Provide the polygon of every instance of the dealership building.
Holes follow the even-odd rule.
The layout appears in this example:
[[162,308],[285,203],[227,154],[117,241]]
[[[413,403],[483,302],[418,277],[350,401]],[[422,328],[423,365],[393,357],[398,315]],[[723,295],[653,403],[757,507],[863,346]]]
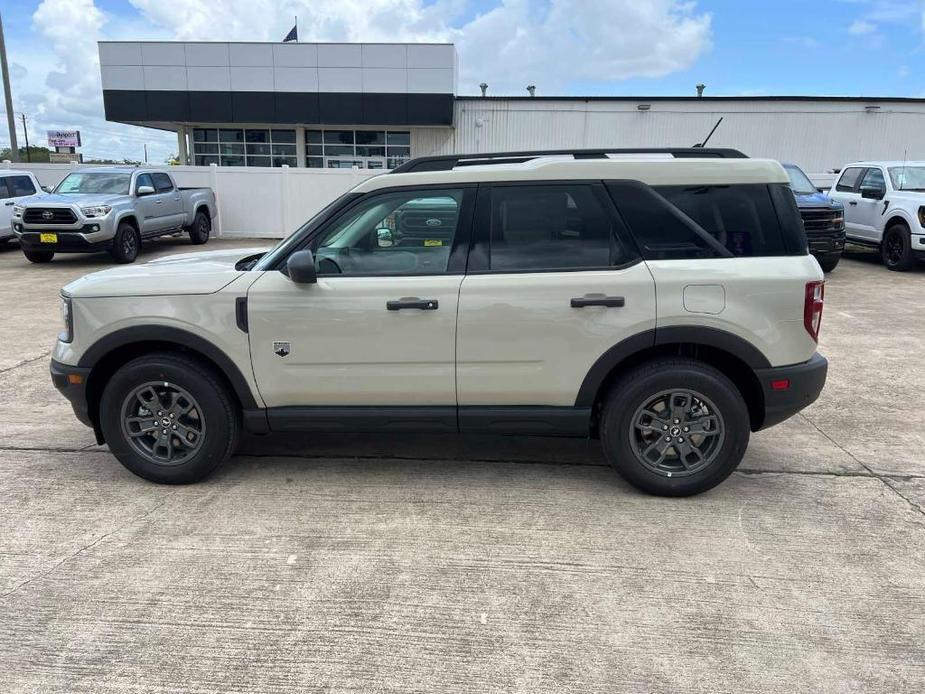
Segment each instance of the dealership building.
[[461,96],[457,54],[453,44],[146,42],[99,42],[99,53],[105,111],[107,120],[177,132],[180,159],[192,165],[390,169],[412,157],[435,154],[547,149],[687,146],[702,141],[721,117],[710,146],[738,148],[749,155],[796,162],[809,172],[825,172],[857,159],[925,159],[925,98],[791,96],[670,97],[662,96],[547,96],[539,83],[536,95],[492,96]]

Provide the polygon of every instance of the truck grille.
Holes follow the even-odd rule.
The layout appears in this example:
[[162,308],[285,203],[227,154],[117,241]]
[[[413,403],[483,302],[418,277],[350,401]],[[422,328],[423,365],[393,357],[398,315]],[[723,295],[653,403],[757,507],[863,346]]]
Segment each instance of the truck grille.
[[834,221],[836,215],[843,219],[843,212],[825,208],[805,208],[800,210],[806,232],[809,233],[816,231],[834,231],[843,229],[843,221],[835,228]]
[[30,208],[25,209],[23,216],[24,223],[29,224],[74,224],[77,219],[73,211],[67,208]]

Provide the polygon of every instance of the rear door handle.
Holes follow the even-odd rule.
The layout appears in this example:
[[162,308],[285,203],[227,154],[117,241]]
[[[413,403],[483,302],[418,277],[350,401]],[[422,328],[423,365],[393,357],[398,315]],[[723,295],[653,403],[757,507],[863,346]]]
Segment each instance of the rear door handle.
[[596,306],[609,307],[623,307],[625,304],[625,298],[621,296],[587,295],[587,296],[571,299],[570,304],[572,308],[580,308]]
[[162,204],[163,200],[159,199],[157,199],[156,201],[155,199],[155,204]]
[[859,203],[857,201],[853,200],[852,200],[847,203],[851,206],[855,206]]
[[429,310],[438,310],[438,300],[430,299],[422,299],[415,297],[409,297],[396,300],[387,301],[387,310],[392,311],[397,311],[406,309]]

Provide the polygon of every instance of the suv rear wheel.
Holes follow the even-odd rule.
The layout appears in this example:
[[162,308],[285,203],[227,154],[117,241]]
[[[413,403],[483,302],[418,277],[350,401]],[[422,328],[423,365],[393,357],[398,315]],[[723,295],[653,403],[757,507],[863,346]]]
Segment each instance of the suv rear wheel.
[[881,253],[883,261],[888,270],[905,271],[911,269],[914,263],[914,259],[911,245],[910,230],[903,224],[894,224],[885,231],[881,246]]
[[613,386],[604,405],[600,427],[604,453],[615,470],[632,485],[645,492],[663,496],[689,496],[711,489],[731,474],[741,461],[749,441],[750,423],[747,407],[738,389],[724,374],[706,364],[690,359],[675,358],[658,360],[642,365],[624,376]]
[[100,424],[107,443],[120,462],[134,474],[154,482],[172,484],[192,483],[205,478],[234,452],[240,427],[238,408],[232,395],[211,368],[196,360],[177,354],[157,353],[138,358],[121,367],[107,383],[100,404]]

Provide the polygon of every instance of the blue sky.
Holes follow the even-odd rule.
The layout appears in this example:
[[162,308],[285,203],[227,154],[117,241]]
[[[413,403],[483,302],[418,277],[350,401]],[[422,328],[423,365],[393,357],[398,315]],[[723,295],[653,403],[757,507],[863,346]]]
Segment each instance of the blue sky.
[[[438,40],[455,42],[460,56],[460,93],[477,93],[479,81],[489,82],[491,94],[524,93],[524,85],[534,82],[540,95],[691,95],[698,81],[707,84],[707,95],[806,95],[925,96],[925,0],[456,0],[0,0],[14,87],[14,111],[26,113],[34,129],[81,127],[87,135],[85,153],[97,156],[137,156],[142,143],[148,142],[154,157],[164,157],[177,147],[169,135],[104,121],[96,53],[97,39],[281,40],[298,13],[302,40],[395,41]],[[0,146],[9,139],[0,133]]]

